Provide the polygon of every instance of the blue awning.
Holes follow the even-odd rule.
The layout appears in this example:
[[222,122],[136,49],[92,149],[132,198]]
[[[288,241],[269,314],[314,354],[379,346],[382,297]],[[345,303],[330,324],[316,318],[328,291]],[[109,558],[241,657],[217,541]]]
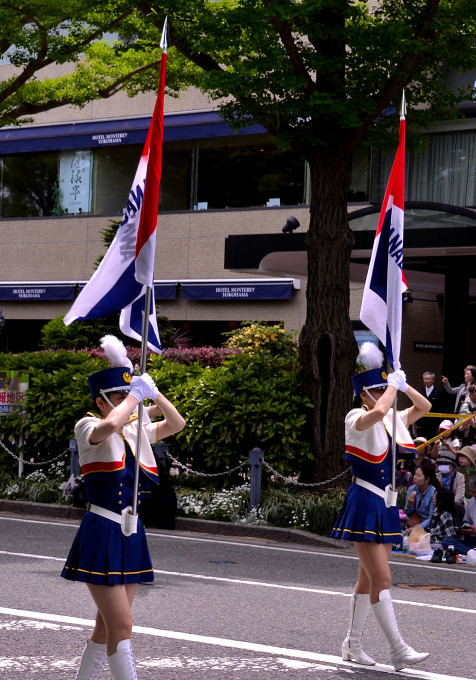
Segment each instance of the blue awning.
[[16,283],[0,284],[0,300],[9,301],[41,301],[64,300],[74,300],[75,286],[72,282],[65,284],[61,283],[55,284],[38,282],[40,283]]
[[[144,144],[151,119],[150,116],[126,119],[116,119],[35,126],[30,125],[0,130],[0,155],[9,155],[17,153],[89,148],[109,146],[140,144]],[[188,139],[195,139],[243,134],[254,134],[266,132],[262,126],[253,125],[236,133],[227,125],[220,120],[217,111],[198,111],[189,113],[173,113],[164,115],[164,142]]]
[[[0,284],[0,300],[7,301],[35,301],[73,300],[76,296],[86,285],[87,281],[73,281],[43,282],[7,282]],[[154,294],[156,300],[172,300],[176,299],[177,280],[156,280],[154,283]]]
[[281,300],[290,299],[293,285],[298,288],[295,279],[245,279],[239,280],[235,279],[229,280],[181,280],[182,299],[193,300],[219,300],[223,301],[254,300]]

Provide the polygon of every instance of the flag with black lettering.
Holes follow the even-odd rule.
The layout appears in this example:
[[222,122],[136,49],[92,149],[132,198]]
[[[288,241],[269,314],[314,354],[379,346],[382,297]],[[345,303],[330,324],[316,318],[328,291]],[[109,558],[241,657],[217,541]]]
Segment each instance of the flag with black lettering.
[[392,168],[384,199],[375,237],[371,258],[364,289],[360,314],[360,319],[379,339],[385,345],[388,362],[394,371],[400,368],[401,325],[402,309],[402,294],[407,288],[402,266],[403,260],[404,196],[405,174],[405,119],[403,114],[400,119],[399,144]]
[[81,319],[98,319],[121,311],[119,326],[123,333],[141,342],[142,336],[142,316],[144,312],[147,285],[152,288],[151,302],[149,311],[148,347],[157,354],[162,352],[157,324],[153,283],[153,276],[160,181],[162,164],[163,112],[166,60],[167,55],[165,50],[162,55],[158,96],[148,133],[120,226],[115,237],[101,263],[64,318],[65,325]]

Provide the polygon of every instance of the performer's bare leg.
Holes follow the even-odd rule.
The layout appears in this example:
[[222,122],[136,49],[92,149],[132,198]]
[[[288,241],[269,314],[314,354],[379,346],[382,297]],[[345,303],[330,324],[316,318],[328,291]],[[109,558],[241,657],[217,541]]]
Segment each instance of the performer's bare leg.
[[132,632],[132,615],[131,606],[137,590],[137,583],[124,585],[102,586],[87,584],[98,609],[98,614],[96,618],[96,625],[91,638],[97,642],[104,642],[104,631],[106,635],[107,652],[109,656],[115,653],[119,642],[125,639],[130,639]]
[[391,581],[391,575],[389,563],[389,557],[391,553],[391,544],[368,542],[354,543],[359,559],[359,573],[355,593],[368,592],[370,596],[370,603],[375,616],[390,645],[390,657],[395,669],[399,670],[424,660],[428,657],[428,653],[418,653],[406,644],[400,634],[394,612],[392,600],[390,593]]
[[370,603],[375,605],[379,600],[379,592],[391,588],[391,574],[389,564],[389,559],[391,552],[391,544],[378,543],[372,542],[358,542],[354,543],[359,559],[359,566],[358,579],[354,591],[356,593],[368,593],[370,596]]

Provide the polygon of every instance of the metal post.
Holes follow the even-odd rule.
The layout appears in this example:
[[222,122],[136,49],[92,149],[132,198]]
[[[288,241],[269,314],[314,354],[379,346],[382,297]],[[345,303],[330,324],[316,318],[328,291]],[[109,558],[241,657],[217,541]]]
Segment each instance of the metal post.
[[22,434],[20,434],[19,439],[19,451],[18,472],[18,477],[22,479],[24,472],[24,451],[23,447],[24,443],[24,439]]
[[81,474],[81,470],[79,464],[79,455],[77,441],[75,438],[69,439],[70,463],[70,473],[73,477],[77,477]]
[[249,452],[250,472],[250,509],[251,509],[260,505],[261,497],[261,479],[262,467],[264,459],[264,454],[262,450],[256,447]]

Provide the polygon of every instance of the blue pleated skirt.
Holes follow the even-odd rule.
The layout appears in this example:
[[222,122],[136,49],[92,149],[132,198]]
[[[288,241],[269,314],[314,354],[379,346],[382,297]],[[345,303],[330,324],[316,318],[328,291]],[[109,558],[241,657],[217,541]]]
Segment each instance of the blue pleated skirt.
[[395,543],[401,540],[401,529],[398,506],[386,508],[383,498],[360,486],[352,483],[349,489],[342,509],[331,533],[331,537],[356,542],[368,541],[382,543]]
[[154,575],[143,524],[139,518],[138,522],[137,533],[127,537],[122,534],[120,524],[98,515],[88,512],[84,516],[75,538],[61,575],[64,579],[83,582],[99,585],[114,585],[153,581]]

